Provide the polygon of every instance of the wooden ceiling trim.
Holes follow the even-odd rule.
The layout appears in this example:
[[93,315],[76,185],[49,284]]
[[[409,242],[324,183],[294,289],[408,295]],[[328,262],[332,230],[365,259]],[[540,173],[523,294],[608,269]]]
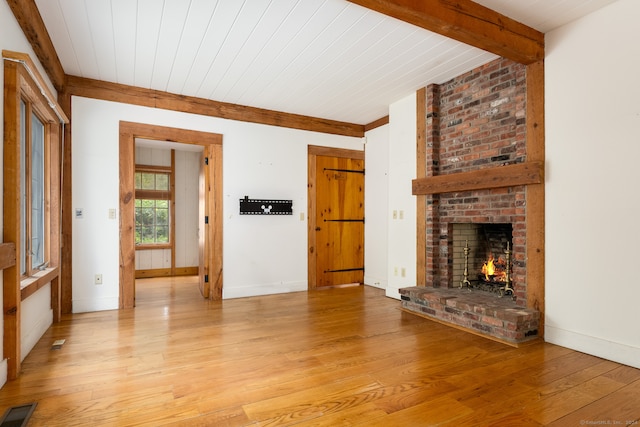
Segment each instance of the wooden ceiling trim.
[[160,91],[67,75],[67,92],[71,95],[163,109],[247,122],[332,134],[354,137],[363,137],[365,127],[362,125],[269,110],[168,93]]
[[42,65],[56,90],[62,93],[65,81],[65,73],[51,39],[34,0],[6,0],[22,30],[32,47],[38,59]]
[[505,16],[495,11],[470,0],[347,0],[351,2],[467,44],[523,64],[529,64],[544,59],[544,34],[534,29]]
[[364,128],[365,132],[367,132],[374,129],[385,125],[389,123],[389,117],[388,115],[384,117],[383,117],[365,125]]

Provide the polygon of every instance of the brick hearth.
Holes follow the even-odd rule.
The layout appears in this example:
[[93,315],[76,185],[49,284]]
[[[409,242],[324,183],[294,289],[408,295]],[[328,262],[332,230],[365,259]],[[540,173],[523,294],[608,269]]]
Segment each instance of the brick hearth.
[[517,345],[537,338],[539,325],[539,312],[535,310],[517,306],[509,296],[500,298],[495,294],[476,290],[470,291],[466,289],[453,288],[410,287],[400,289],[403,309],[425,317],[457,326],[475,333],[507,343]]

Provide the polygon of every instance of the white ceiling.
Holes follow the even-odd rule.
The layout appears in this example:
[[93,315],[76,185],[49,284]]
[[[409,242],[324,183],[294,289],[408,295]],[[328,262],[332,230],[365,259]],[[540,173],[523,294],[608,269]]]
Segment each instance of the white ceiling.
[[[441,83],[494,59],[494,55],[341,0],[35,0],[66,74],[226,102],[360,124],[369,123],[388,114],[388,105],[431,83]],[[616,0],[476,0],[482,4],[543,32],[572,21]]]

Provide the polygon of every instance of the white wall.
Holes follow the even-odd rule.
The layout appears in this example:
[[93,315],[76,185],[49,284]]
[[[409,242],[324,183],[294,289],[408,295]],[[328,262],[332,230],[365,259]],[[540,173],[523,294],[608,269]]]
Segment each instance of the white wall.
[[385,289],[388,297],[399,299],[398,289],[416,285],[416,198],[412,195],[411,182],[416,177],[416,94],[414,93],[392,104],[389,110],[389,124],[369,131],[366,135],[365,158],[366,175],[365,192],[365,284]]
[[[78,312],[118,308],[118,284],[119,254],[118,221],[108,219],[108,208],[118,208],[118,141],[120,120],[218,133],[223,135],[223,249],[224,275],[223,298],[307,290],[307,144],[363,150],[363,139],[274,127],[77,97],[72,98],[73,126],[72,130],[73,158],[72,180],[74,209],[83,208],[84,218],[73,220],[73,311]],[[246,195],[252,198],[292,199],[294,212],[292,216],[262,216],[238,215],[239,199]],[[95,273],[103,274],[103,285],[94,285]]]
[[640,28],[637,21],[640,14],[640,3],[636,0],[620,0],[579,20],[546,34],[546,152],[547,160],[546,205],[546,339],[551,342],[640,368],[640,330],[638,326],[638,306],[640,302],[640,288],[637,269],[638,245],[640,241],[640,190],[640,169],[637,162],[640,157],[640,88],[637,81],[640,74]]
[[365,158],[365,270],[364,280],[365,284],[376,287],[386,289],[388,285],[388,256],[387,252],[388,242],[388,191],[389,185],[388,181],[389,157],[389,125],[384,125],[366,133]]
[[[31,349],[34,342],[41,337],[42,319],[51,313],[50,302],[50,293],[45,293],[51,288],[47,285],[29,298],[22,306],[21,320],[23,324],[21,329],[22,353],[23,359]],[[52,92],[56,93],[38,61],[36,56],[20,28],[11,10],[6,1],[0,1],[0,50],[5,50],[28,53]],[[5,384],[7,377],[7,364],[5,358],[0,363],[0,387]],[[2,224],[3,198],[0,196],[0,237],[2,234]],[[0,115],[4,118],[3,104],[3,91],[0,95]],[[4,64],[0,64],[0,82],[4,82]],[[3,164],[3,145],[0,145],[0,164]],[[3,340],[0,340],[0,358],[4,353]],[[0,316],[0,330],[4,332],[3,316]],[[4,135],[3,120],[0,120],[0,134]],[[0,189],[2,185],[3,177],[0,173]],[[0,287],[3,287],[2,277],[0,273]],[[2,306],[2,295],[0,291],[0,306]]]
[[41,288],[22,302],[21,307],[21,361],[24,359],[37,343],[42,336],[53,323],[53,311],[51,308],[51,287],[50,283]]
[[393,298],[399,299],[398,289],[416,285],[416,198],[412,194],[412,180],[416,178],[416,95],[415,93],[391,105],[389,111],[390,120],[389,127],[389,138],[387,155],[389,160],[388,177],[388,204],[387,208],[388,228],[388,243],[387,250],[388,272],[388,284],[386,290],[386,295]]

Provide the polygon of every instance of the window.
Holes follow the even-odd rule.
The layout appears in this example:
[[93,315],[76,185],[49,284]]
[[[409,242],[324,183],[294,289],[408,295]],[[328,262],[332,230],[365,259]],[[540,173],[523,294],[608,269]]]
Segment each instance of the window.
[[155,166],[137,166],[135,174],[135,187],[136,191],[135,208],[135,245],[171,245],[171,229],[172,223],[171,214],[171,206],[172,198],[171,185],[172,179],[171,168],[167,169]]
[[61,220],[61,157],[64,127],[68,119],[56,101],[56,96],[50,91],[28,55],[3,50],[4,87],[3,110],[4,127],[3,156],[3,244],[15,244],[15,263],[3,269],[3,299],[5,307],[11,307],[11,314],[4,317],[4,356],[7,361],[7,377],[13,379],[18,376],[22,359],[20,340],[21,334],[22,301],[39,291],[45,284],[50,284],[50,305],[55,323],[60,319],[62,286],[59,279]]
[[46,266],[48,255],[46,249],[45,231],[47,224],[47,213],[45,209],[48,198],[46,193],[45,142],[46,126],[34,111],[31,102],[21,98],[20,105],[20,194],[21,203],[20,210],[20,271],[22,276],[31,276],[34,272]]
[[59,266],[60,222],[60,178],[62,139],[63,125],[69,122],[47,88],[28,55],[12,52],[3,51],[4,67],[4,174],[4,241],[16,243],[16,267],[15,278],[20,289],[30,285],[41,278],[50,280],[49,274]]
[[57,161],[60,157],[62,125],[68,121],[57,105],[53,96],[44,85],[28,55],[3,51],[5,80],[4,115],[5,124],[4,141],[4,240],[16,244],[16,279],[20,287],[32,284],[34,276],[42,277],[43,270],[59,264],[60,212],[53,206],[60,206],[60,165]]

